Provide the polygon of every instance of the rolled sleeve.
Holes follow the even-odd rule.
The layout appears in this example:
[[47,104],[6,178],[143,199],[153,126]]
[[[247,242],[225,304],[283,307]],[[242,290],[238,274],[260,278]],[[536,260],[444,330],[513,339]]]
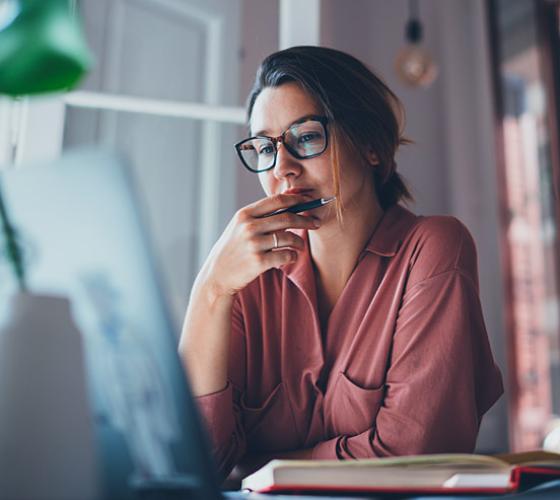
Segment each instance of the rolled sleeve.
[[213,448],[218,449],[229,440],[235,429],[235,420],[233,416],[232,407],[233,395],[232,384],[228,382],[227,386],[223,390],[196,398],[196,402],[201,415],[207,426],[211,430],[210,435]]
[[338,459],[344,457],[339,457],[336,451],[337,447],[339,441],[346,436],[340,436],[335,438],[323,441],[314,446],[312,450],[312,459],[317,459],[321,460],[326,459]]

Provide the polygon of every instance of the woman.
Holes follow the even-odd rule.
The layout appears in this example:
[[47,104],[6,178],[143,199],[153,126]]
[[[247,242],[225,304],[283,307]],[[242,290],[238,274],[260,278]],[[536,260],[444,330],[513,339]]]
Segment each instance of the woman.
[[[201,411],[208,427],[221,471],[226,474],[243,459],[257,456],[263,461],[275,457],[340,459],[445,452],[472,452],[482,416],[502,393],[501,377],[490,350],[479,301],[475,245],[465,226],[452,217],[418,217],[397,203],[411,197],[396,169],[394,154],[402,140],[400,104],[395,95],[358,60],[337,50],[315,47],[295,47],[270,55],[261,65],[247,105],[251,137],[235,146],[244,165],[258,174],[267,197],[238,210],[209,255],[193,287],[179,348]],[[336,197],[333,202],[303,213],[269,214],[309,200]]]

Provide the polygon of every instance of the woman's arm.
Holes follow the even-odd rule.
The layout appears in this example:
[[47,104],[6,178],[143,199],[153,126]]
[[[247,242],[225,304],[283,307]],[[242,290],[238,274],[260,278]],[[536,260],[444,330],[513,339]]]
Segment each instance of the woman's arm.
[[[191,295],[182,332],[179,351],[189,377],[193,392],[196,397],[225,389],[227,381],[227,365],[232,305],[235,294],[268,269],[290,263],[298,257],[294,250],[303,249],[304,243],[300,237],[285,229],[295,228],[316,229],[315,221],[310,217],[288,213],[262,218],[264,215],[306,200],[302,195],[276,195],[259,201],[238,211],[229,224],[211,251],[196,280]],[[279,242],[279,248],[274,248],[274,242]]]
[[[197,397],[197,403],[210,435],[216,460],[223,475],[228,473],[245,450],[244,431],[239,416],[240,379],[237,375],[244,372],[245,366],[244,326],[241,311],[235,307],[237,293],[266,270],[283,265],[297,258],[295,250],[303,248],[305,242],[297,235],[285,229],[292,228],[317,228],[312,218],[289,213],[264,218],[260,216],[302,201],[302,195],[280,195],[264,199],[238,211],[210,253],[194,284],[185,318],[179,349],[193,394]],[[275,239],[271,233],[276,233],[279,246],[272,251]],[[232,378],[238,384],[231,384]]]
[[231,333],[231,316],[234,296],[227,294],[221,294],[208,280],[200,279],[194,285],[186,315],[179,349],[188,377],[194,397],[222,391],[226,386]]
[[[317,444],[312,457],[338,459],[452,452],[473,452],[482,416],[503,392],[501,376],[492,356],[478,295],[475,245],[465,228],[458,221],[435,221],[417,259],[416,266],[408,276],[409,286],[403,295],[394,331],[393,342],[378,412],[369,429],[355,435],[341,435]],[[338,409],[341,419],[354,417],[352,405]]]

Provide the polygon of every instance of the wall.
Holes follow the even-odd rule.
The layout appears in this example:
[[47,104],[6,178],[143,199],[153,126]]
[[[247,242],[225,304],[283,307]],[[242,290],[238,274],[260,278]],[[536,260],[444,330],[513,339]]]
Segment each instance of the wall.
[[[235,191],[230,188],[236,181],[235,168],[237,164],[232,145],[237,135],[236,127],[231,124],[149,114],[78,108],[69,108],[66,113],[64,148],[97,145],[116,150],[127,158],[156,261],[165,294],[171,309],[174,331],[179,335],[193,281],[200,266],[218,235],[222,232],[236,204]],[[240,0],[84,0],[81,5],[86,36],[96,61],[95,67],[79,89],[143,98],[223,105],[237,105],[239,92],[239,66],[237,60],[241,35]]]
[[[241,77],[239,103],[244,105],[254,81],[256,71],[261,61],[269,54],[278,50],[279,30],[278,31],[279,5],[279,0],[243,0],[243,13],[241,17],[241,34],[240,73]],[[249,172],[237,160],[237,199],[238,207],[244,206],[265,196],[256,175]],[[248,131],[246,127],[239,127],[239,139],[246,137]]]
[[[470,229],[476,241],[478,250],[481,300],[492,346],[507,386],[507,369],[506,365],[502,267],[499,250],[498,191],[493,113],[494,103],[491,88],[490,59],[484,2],[480,0],[470,2],[437,0],[441,6],[440,23],[445,42],[442,47],[446,83],[443,96],[443,105],[446,112],[446,155],[449,169],[450,211],[460,217]],[[506,394],[492,410],[483,425],[479,441],[479,448],[507,449],[507,387]]]

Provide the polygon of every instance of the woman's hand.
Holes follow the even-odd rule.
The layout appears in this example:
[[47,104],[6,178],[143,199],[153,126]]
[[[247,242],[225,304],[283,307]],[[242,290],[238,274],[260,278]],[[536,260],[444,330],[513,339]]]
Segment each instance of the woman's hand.
[[267,217],[261,216],[309,200],[303,195],[276,195],[258,201],[238,211],[212,249],[193,286],[183,328],[179,350],[187,371],[193,394],[199,396],[215,393],[227,387],[231,329],[234,295],[266,270],[294,261],[297,257],[297,251],[304,249],[304,240],[286,229],[314,229],[318,227],[312,217],[287,212]]
[[297,260],[297,250],[303,250],[304,242],[302,238],[286,229],[318,229],[319,223],[311,217],[288,212],[264,218],[260,217],[280,209],[310,200],[302,195],[286,195],[280,194],[262,199],[237,211],[219,239],[212,249],[201,271],[201,276],[218,296],[233,295],[270,268],[278,267]]

